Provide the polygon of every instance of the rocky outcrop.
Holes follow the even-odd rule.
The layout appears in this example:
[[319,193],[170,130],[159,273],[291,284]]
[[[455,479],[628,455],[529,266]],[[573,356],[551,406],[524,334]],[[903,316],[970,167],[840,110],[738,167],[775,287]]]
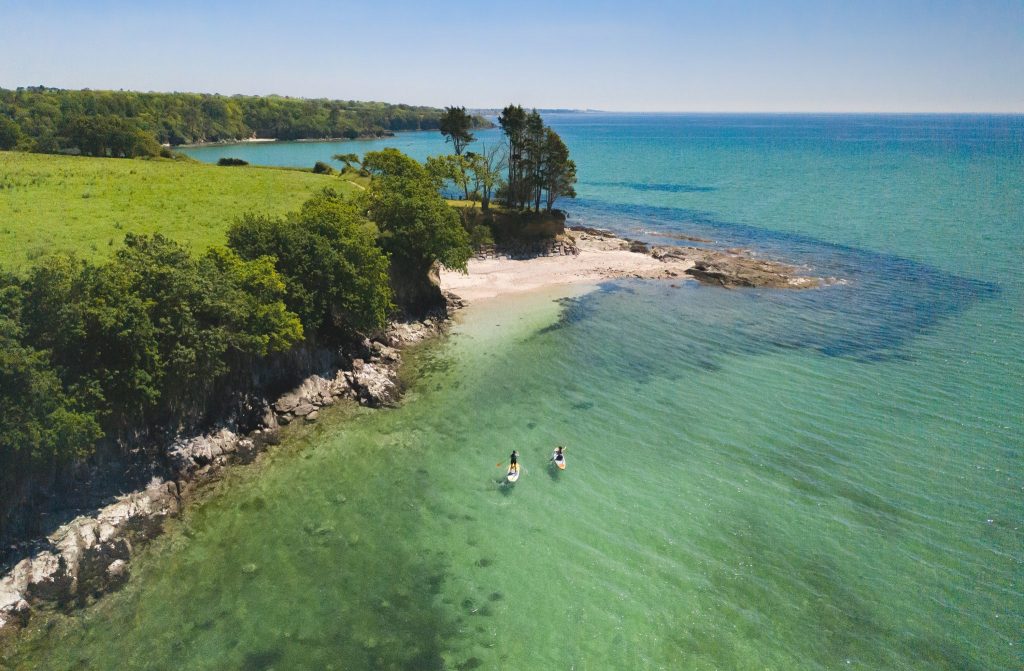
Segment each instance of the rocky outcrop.
[[[183,494],[188,487],[208,480],[217,470],[237,460],[245,460],[270,445],[277,444],[279,426],[297,422],[314,422],[319,418],[321,409],[345,398],[373,408],[396,405],[402,392],[397,370],[402,360],[399,348],[422,341],[443,331],[451,321],[439,315],[416,322],[393,323],[378,340],[364,340],[357,349],[360,356],[341,368],[324,375],[312,375],[273,402],[264,402],[262,426],[248,435],[241,435],[228,428],[177,440],[165,451],[174,480],[154,479],[145,489],[122,496],[91,515],[79,516],[36,545],[34,551],[0,579],[0,631],[8,625],[24,625],[34,608],[78,606],[124,584],[130,574],[130,562],[137,545],[161,533],[165,521],[179,512]],[[462,306],[457,297],[447,296],[450,309]]]
[[31,607],[81,604],[98,595],[120,586],[128,576],[128,564],[134,545],[153,537],[161,532],[164,521],[178,512],[180,507],[178,486],[174,482],[154,480],[146,489],[126,495],[100,510],[93,516],[82,516],[61,527],[47,539],[42,549],[15,565],[12,571],[0,580],[0,628],[7,624],[27,622]]
[[826,282],[821,278],[801,275],[795,266],[773,261],[756,258],[751,251],[742,249],[718,250],[688,246],[656,246],[649,251],[652,256],[664,262],[687,264],[684,272],[702,282],[729,288],[746,287],[790,288],[802,289],[821,286]]
[[525,259],[550,256],[574,256],[579,254],[579,250],[570,237],[562,236],[553,239],[527,240],[510,241],[497,245],[485,245],[478,248],[475,253],[475,258],[480,259],[496,258],[519,259]]
[[168,458],[178,478],[184,480],[190,480],[200,473],[225,465],[231,457],[243,449],[252,447],[252,441],[241,437],[228,429],[224,428],[214,433],[176,441],[168,450]]
[[[792,288],[800,289],[817,287],[837,281],[833,278],[825,279],[802,274],[800,269],[792,265],[760,258],[751,250],[739,248],[718,249],[707,246],[663,245],[652,247],[642,241],[619,237],[611,231],[583,226],[574,226],[569,229],[582,240],[589,241],[591,248],[596,241],[600,249],[620,249],[648,255],[664,263],[664,273],[656,275],[671,278],[684,273],[703,283],[730,288],[747,287]],[[670,238],[709,244],[714,241],[696,237],[651,231],[644,232],[664,238]]]
[[353,369],[348,375],[352,388],[356,391],[360,403],[371,406],[393,405],[396,401],[400,392],[397,374],[393,367],[380,363],[371,363],[356,359],[353,363]]

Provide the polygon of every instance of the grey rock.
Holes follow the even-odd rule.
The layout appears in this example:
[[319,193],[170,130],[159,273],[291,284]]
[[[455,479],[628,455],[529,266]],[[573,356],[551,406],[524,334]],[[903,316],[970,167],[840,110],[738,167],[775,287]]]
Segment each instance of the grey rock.
[[379,350],[378,355],[381,361],[388,363],[397,363],[401,360],[401,356],[398,350],[395,348],[382,345]]
[[316,411],[316,407],[313,405],[308,403],[304,403],[295,408],[294,413],[297,417],[302,417],[306,416],[315,411]]
[[262,416],[261,421],[263,426],[269,429],[273,429],[278,427],[277,414],[272,406],[267,406]]
[[23,597],[21,593],[9,589],[5,586],[4,581],[0,581],[0,632],[8,624],[12,625],[25,626],[28,622],[31,612],[29,603]]
[[372,406],[393,405],[398,399],[400,392],[397,373],[390,367],[374,364],[365,364],[358,371],[354,371],[354,385],[358,390],[360,402],[366,405]]
[[16,589],[12,579],[6,578],[0,581],[0,616],[5,613],[13,613],[20,602],[24,601],[24,596],[20,590]]
[[31,559],[29,581],[26,596],[32,601],[65,602],[72,593],[73,577],[69,574],[63,556],[44,550]]
[[111,588],[116,588],[124,584],[128,579],[130,575],[128,562],[123,559],[116,559],[107,566],[105,573],[107,586]]
[[300,401],[299,395],[293,392],[280,397],[273,407],[280,413],[287,413],[292,411],[299,405]]
[[8,575],[4,577],[3,581],[7,582],[13,589],[23,594],[27,591],[29,580],[31,576],[31,559],[23,559],[17,564]]
[[316,404],[321,397],[325,394],[330,395],[332,383],[332,381],[319,375],[313,375],[303,381],[292,393],[298,396],[300,401],[292,411],[304,403],[309,404]]
[[168,449],[168,457],[180,477],[190,479],[198,470],[215,462],[219,462],[223,455],[233,453],[237,448],[236,444],[239,438],[236,434],[225,428],[213,434],[205,435],[177,441]]

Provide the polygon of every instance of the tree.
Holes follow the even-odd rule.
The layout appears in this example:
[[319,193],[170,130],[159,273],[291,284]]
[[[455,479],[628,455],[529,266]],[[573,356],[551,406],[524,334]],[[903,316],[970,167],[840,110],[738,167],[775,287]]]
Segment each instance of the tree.
[[445,137],[447,142],[452,142],[456,156],[461,156],[464,148],[476,139],[470,131],[473,125],[473,117],[466,112],[465,107],[445,107],[439,122],[439,130]]
[[425,166],[396,149],[392,148],[386,148],[379,151],[365,153],[362,164],[364,170],[373,177],[399,178],[417,180],[426,179],[431,180],[439,189],[441,184],[426,170]]
[[[78,119],[103,120],[102,125],[111,117],[124,121],[156,143],[179,144],[189,142],[219,141],[256,137],[287,139],[377,136],[389,131],[438,129],[444,111],[434,108],[348,101],[295,99],[276,96],[226,96],[185,93],[143,93],[120,91],[79,91],[35,87],[15,90],[0,89],[0,117],[10,118],[20,127],[22,144],[43,152],[61,152],[79,148],[85,154],[118,156],[132,153],[112,150],[110,145],[85,149],[62,130]],[[92,135],[97,128],[90,121],[76,130]],[[132,139],[130,144],[137,145],[142,140]],[[480,120],[469,117],[471,124]]]
[[208,250],[199,260],[199,275],[208,279],[208,285],[216,286],[217,290],[209,296],[207,308],[213,313],[224,330],[226,344],[231,351],[262,357],[272,353],[285,351],[304,338],[302,322],[296,314],[288,310],[285,303],[286,285],[283,277],[276,271],[273,258],[265,256],[247,261],[232,250],[224,247],[215,247]]
[[33,475],[51,475],[55,469],[89,453],[102,434],[95,416],[81,407],[74,396],[66,393],[47,353],[26,344],[21,312],[24,294],[15,277],[0,276],[0,407],[4,408],[0,416],[0,538],[5,532],[5,512],[23,496],[26,484]]
[[480,154],[470,152],[466,155],[469,160],[469,170],[472,175],[474,184],[474,192],[479,194],[483,211],[489,210],[491,198],[500,185],[502,172],[506,166],[506,154],[500,145],[489,148],[485,144]]
[[[392,264],[399,263],[416,271],[426,272],[436,262],[454,270],[465,270],[471,251],[456,213],[439,194],[436,180],[418,163],[400,153],[395,152],[420,170],[403,169],[392,173],[380,173],[371,183],[369,188],[361,194],[370,218],[379,226],[381,246],[392,256]],[[371,154],[384,154],[392,150],[367,154],[365,161],[373,166],[377,159]]]
[[425,166],[428,173],[434,180],[439,180],[442,185],[449,180],[462,189],[464,200],[471,200],[470,184],[471,178],[471,158],[472,154],[470,151],[466,156],[450,155],[435,157],[428,157]]
[[575,197],[576,168],[574,162],[569,159],[568,149],[556,132],[544,125],[540,115],[535,109],[528,114],[520,107],[510,105],[504,109],[499,121],[509,143],[508,166],[509,181],[505,188],[506,201],[510,207],[532,208],[539,212],[542,199],[546,191],[545,208],[550,211],[559,196]]
[[65,146],[77,149],[83,154],[101,157],[116,157],[155,156],[159,154],[160,148],[154,138],[127,119],[113,114],[92,116],[80,115],[65,119],[61,133]]
[[518,197],[521,207],[529,208],[530,202],[534,202],[535,211],[539,211],[541,198],[542,182],[542,174],[545,169],[545,126],[541,116],[534,108],[527,117],[524,131],[522,169]]
[[366,211],[380,231],[378,243],[390,256],[392,285],[401,305],[408,310],[421,311],[443,301],[439,288],[428,278],[437,264],[463,272],[472,252],[467,234],[457,214],[439,194],[440,181],[421,164],[393,149],[387,149],[380,152],[370,152],[364,158],[364,163],[374,176],[368,188],[359,197],[360,209]]
[[344,167],[343,171],[351,171],[356,170],[355,166],[361,165],[358,154],[352,153],[346,153],[344,154],[336,154],[332,156],[333,160],[343,163]]
[[526,112],[520,105],[507,105],[499,117],[499,124],[506,136],[508,142],[507,165],[508,171],[506,204],[509,208],[517,205],[520,188],[521,173],[526,125]]
[[388,259],[376,245],[377,229],[354,205],[328,190],[306,202],[300,211],[281,219],[250,215],[235,223],[228,231],[229,246],[243,258],[251,260],[270,258],[285,287],[285,301],[289,310],[299,315],[306,331],[310,333],[350,335],[382,328],[393,305],[388,280]]
[[21,132],[19,126],[12,119],[0,114],[0,150],[9,150],[15,148],[21,138]]
[[26,283],[23,316],[27,339],[50,352],[51,359],[69,393],[102,420],[109,434],[118,435],[179,422],[189,415],[201,414],[221,379],[247,357],[258,357],[288,348],[303,336],[297,317],[284,309],[284,284],[267,260],[244,261],[226,250],[213,250],[197,261],[186,248],[160,235],[142,236],[129,234],[113,259],[98,267],[67,256],[52,256],[35,268]]
[[569,157],[569,152],[567,147],[560,137],[554,130],[547,128],[545,133],[544,154],[544,163],[541,182],[547,193],[546,198],[546,211],[550,212],[557,198],[563,196],[572,198],[576,196],[574,185],[576,181],[576,165]]

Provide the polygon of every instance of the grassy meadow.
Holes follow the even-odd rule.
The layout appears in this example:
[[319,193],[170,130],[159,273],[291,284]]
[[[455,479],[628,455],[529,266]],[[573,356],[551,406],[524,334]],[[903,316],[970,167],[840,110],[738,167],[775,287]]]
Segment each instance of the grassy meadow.
[[0,269],[11,271],[25,270],[42,256],[57,251],[72,251],[89,260],[100,260],[116,250],[126,233],[159,233],[190,246],[195,253],[222,242],[227,228],[239,215],[250,212],[278,215],[298,208],[310,195],[328,186],[347,193],[359,187],[341,178],[296,170],[250,166],[222,167],[187,161],[91,158],[0,151]]

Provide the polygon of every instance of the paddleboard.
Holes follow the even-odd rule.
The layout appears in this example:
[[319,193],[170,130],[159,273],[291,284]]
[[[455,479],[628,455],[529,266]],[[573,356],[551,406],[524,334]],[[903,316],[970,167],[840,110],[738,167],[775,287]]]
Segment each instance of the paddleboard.
[[566,468],[566,464],[564,454],[564,452],[561,458],[558,457],[557,452],[554,452],[552,458],[552,459],[559,469],[563,470]]
[[506,477],[508,482],[513,483],[517,481],[519,477],[520,473],[520,466],[515,469],[510,468],[508,472]]

